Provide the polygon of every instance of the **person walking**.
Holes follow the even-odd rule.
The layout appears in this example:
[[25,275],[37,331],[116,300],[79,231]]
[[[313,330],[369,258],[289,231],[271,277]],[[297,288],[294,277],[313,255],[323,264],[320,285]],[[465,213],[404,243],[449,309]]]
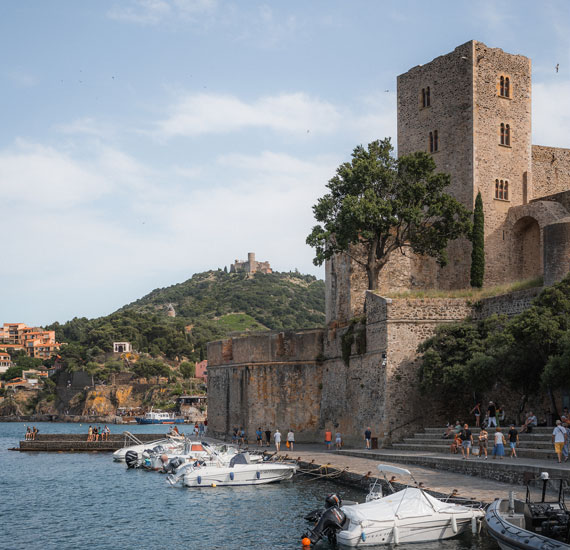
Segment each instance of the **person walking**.
[[556,454],[558,459],[558,463],[562,463],[562,454],[563,448],[566,443],[568,439],[567,433],[560,420],[556,420],[556,426],[553,431],[552,436],[552,440]]
[[509,444],[511,451],[510,458],[517,458],[516,449],[517,444],[518,446],[519,440],[519,436],[518,432],[513,424],[511,424],[510,429],[508,433]]
[[484,451],[485,459],[484,457],[485,461],[488,457],[487,445],[488,441],[488,433],[484,426],[482,427],[479,434],[479,458],[483,457],[482,456],[483,451]]
[[505,439],[500,427],[496,427],[494,438],[493,459],[495,459],[498,455],[502,460],[504,456],[504,451]]
[[569,419],[569,421],[565,422],[562,424],[566,431],[567,438],[564,446],[563,449],[562,453],[564,457],[564,462],[568,461],[569,457],[570,432],[570,417],[565,417]]
[[271,441],[271,431],[270,429],[266,429],[265,432],[266,447],[270,447]]
[[371,449],[371,431],[370,427],[367,427],[364,433],[365,444],[365,448],[367,449]]
[[295,439],[294,433],[291,427],[287,435],[287,439],[288,447],[292,450],[294,449],[294,445]]
[[199,425],[199,437],[201,440],[204,436],[205,431],[205,427],[203,422],[202,421]]
[[335,435],[335,444],[336,450],[341,450],[342,444],[342,439],[340,431],[337,431]]
[[495,404],[491,401],[490,401],[487,409],[489,421],[488,422],[488,426],[489,428],[493,427],[497,427],[496,414],[496,408]]
[[275,433],[274,434],[274,441],[277,453],[278,452],[280,451],[281,435],[281,434],[278,428],[277,428]]
[[329,450],[331,449],[332,441],[332,433],[330,429],[327,429],[325,432],[325,439],[326,449]]
[[464,460],[469,458],[470,451],[473,443],[473,436],[471,431],[469,428],[468,424],[464,424],[463,428],[459,435],[461,442],[461,447],[462,457]]
[[256,429],[256,435],[257,445],[261,447],[263,443],[263,433],[261,427],[258,427],[257,431]]
[[91,442],[93,438],[93,429],[91,425],[90,425],[88,429],[88,433],[87,442]]
[[470,412],[470,414],[474,414],[475,417],[476,427],[479,427],[480,425],[481,407],[481,403],[476,403],[476,404]]

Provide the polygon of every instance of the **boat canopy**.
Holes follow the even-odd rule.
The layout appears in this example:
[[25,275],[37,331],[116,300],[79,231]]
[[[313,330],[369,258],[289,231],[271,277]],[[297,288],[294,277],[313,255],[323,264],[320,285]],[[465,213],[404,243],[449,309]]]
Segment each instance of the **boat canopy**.
[[237,464],[251,464],[250,458],[248,453],[238,453],[230,460],[229,467],[233,467]]
[[342,507],[343,512],[352,520],[357,522],[364,521],[393,521],[397,519],[418,518],[432,515],[436,513],[463,513],[468,510],[466,507],[440,501],[421,490],[416,488],[408,488],[383,498],[356,505],[350,505]]

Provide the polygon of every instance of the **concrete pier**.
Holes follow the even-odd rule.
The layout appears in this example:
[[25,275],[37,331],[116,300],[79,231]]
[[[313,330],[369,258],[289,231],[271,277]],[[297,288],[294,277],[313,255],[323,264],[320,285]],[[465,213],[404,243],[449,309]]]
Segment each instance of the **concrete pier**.
[[[49,452],[113,452],[126,446],[136,444],[133,440],[123,434],[110,434],[108,441],[87,441],[87,434],[46,434],[38,433],[36,440],[23,440],[19,442],[19,448],[13,449],[25,452],[36,452],[40,451]],[[155,434],[142,434],[138,433],[134,436],[144,443],[157,440],[165,437],[165,434],[153,433]]]

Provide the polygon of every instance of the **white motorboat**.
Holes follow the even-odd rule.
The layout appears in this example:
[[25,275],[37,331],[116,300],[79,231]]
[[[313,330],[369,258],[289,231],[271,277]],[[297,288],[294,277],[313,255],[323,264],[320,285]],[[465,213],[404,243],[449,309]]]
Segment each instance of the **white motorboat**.
[[114,461],[125,461],[126,454],[129,450],[137,453],[141,453],[148,449],[153,449],[160,446],[165,453],[179,448],[184,442],[184,437],[180,435],[170,435],[154,441],[144,443],[139,440],[133,435],[128,432],[124,432],[126,437],[128,437],[131,441],[135,443],[134,445],[126,446],[114,452],[112,456]]
[[297,464],[291,464],[266,461],[251,462],[249,453],[240,453],[233,456],[228,464],[221,460],[208,464],[198,462],[185,464],[179,467],[176,474],[170,474],[167,479],[172,486],[181,481],[184,486],[193,487],[255,485],[271,483],[291,479],[297,470]]
[[[372,546],[405,543],[431,542],[454,537],[469,529],[475,532],[479,531],[484,512],[481,507],[475,507],[437,499],[418,487],[408,487],[400,491],[384,496],[373,490],[367,502],[342,506],[339,497],[334,494],[326,498],[327,508],[312,514],[310,519],[317,520],[316,526],[304,536],[304,544],[314,544],[324,536],[341,545],[352,547]],[[384,472],[388,471],[412,476],[408,470],[380,464],[377,469]]]

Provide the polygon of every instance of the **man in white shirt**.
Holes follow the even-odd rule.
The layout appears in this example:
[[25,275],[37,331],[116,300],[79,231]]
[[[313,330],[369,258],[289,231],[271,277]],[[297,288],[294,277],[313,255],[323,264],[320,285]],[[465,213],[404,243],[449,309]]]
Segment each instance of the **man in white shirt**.
[[562,463],[562,454],[563,448],[567,440],[566,429],[562,425],[561,420],[556,420],[556,426],[553,431],[552,436],[552,440],[554,444],[555,451],[557,455],[558,459],[558,463]]
[[274,434],[274,441],[277,453],[280,449],[281,438],[281,434],[278,428],[277,428],[275,433]]

